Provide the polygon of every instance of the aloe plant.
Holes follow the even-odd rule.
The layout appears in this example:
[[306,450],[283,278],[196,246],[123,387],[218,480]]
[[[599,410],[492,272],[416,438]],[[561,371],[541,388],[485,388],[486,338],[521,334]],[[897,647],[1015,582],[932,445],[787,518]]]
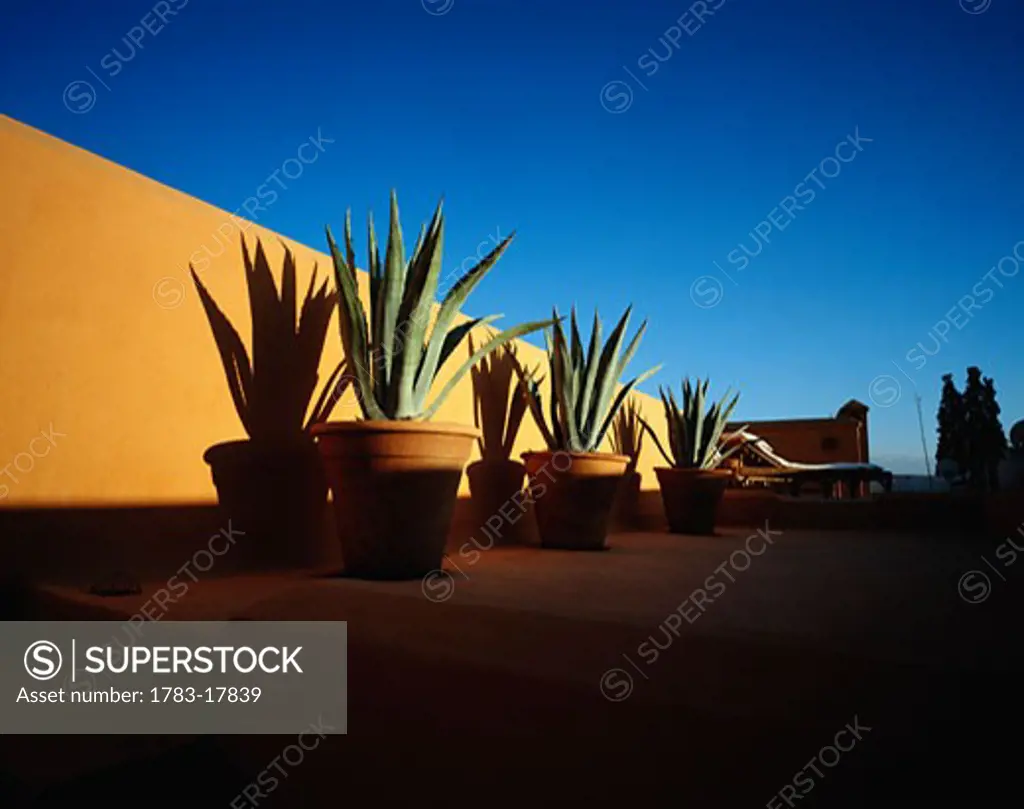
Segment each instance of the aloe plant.
[[521,371],[520,377],[527,394],[531,411],[549,450],[585,453],[598,452],[614,418],[629,394],[636,386],[660,369],[660,364],[627,382],[617,391],[621,377],[636,351],[648,323],[643,323],[623,351],[623,345],[632,307],[628,307],[602,349],[601,342],[601,321],[596,311],[587,351],[581,338],[574,308],[571,315],[571,339],[567,341],[561,326],[562,319],[554,312],[554,322],[547,337],[547,353],[551,379],[550,427],[545,418],[540,383],[532,372]]
[[724,430],[738,402],[738,393],[728,402],[729,392],[720,400],[712,403],[706,408],[710,380],[696,380],[693,385],[688,378],[682,384],[682,408],[680,408],[672,391],[659,388],[666,418],[670,454],[667,453],[657,435],[647,422],[641,418],[645,431],[650,434],[660,452],[670,466],[677,468],[704,470],[715,468],[743,446],[740,442],[724,452],[722,447],[744,431],[745,427],[725,437]]
[[641,419],[641,408],[634,400],[630,400],[625,406],[620,409],[613,422],[611,437],[613,451],[617,454],[626,456],[630,459],[626,471],[627,475],[635,472],[643,445],[644,429]]
[[211,327],[236,411],[251,440],[270,443],[291,441],[304,435],[312,425],[325,420],[348,384],[348,377],[340,377],[345,366],[344,360],[334,368],[311,410],[310,403],[319,381],[319,367],[330,317],[336,302],[336,294],[327,290],[327,280],[317,289],[315,268],[296,320],[296,267],[294,255],[285,244],[280,296],[261,242],[256,242],[255,261],[251,258],[243,235],[241,242],[251,314],[252,361],[237,331],[190,266],[191,275]]
[[429,420],[462,378],[481,358],[512,340],[551,325],[551,321],[532,322],[509,328],[491,337],[459,367],[429,405],[427,401],[438,372],[473,329],[496,321],[500,315],[460,319],[460,310],[469,295],[506,250],[515,234],[510,235],[453,285],[440,304],[428,335],[441,269],[444,227],[442,206],[439,202],[429,226],[422,228],[410,259],[406,260],[396,194],[392,190],[388,240],[382,262],[371,214],[368,231],[369,318],[359,296],[350,211],[345,214],[344,254],[327,228],[327,238],[334,265],[338,296],[339,325],[343,347],[355,377],[357,396],[365,420]]
[[[505,461],[509,460],[527,408],[526,396],[518,382],[516,370],[519,362],[515,345],[510,343],[484,359],[471,371],[474,400],[474,424],[481,432],[478,444],[482,460]],[[469,337],[469,349],[471,354],[475,351],[472,337]]]

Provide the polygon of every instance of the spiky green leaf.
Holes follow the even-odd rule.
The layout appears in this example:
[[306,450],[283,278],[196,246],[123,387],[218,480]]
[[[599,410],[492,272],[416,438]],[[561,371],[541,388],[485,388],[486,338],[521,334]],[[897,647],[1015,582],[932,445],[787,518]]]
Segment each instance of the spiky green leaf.
[[472,354],[455,372],[428,408],[423,412],[423,418],[430,419],[435,413],[462,378],[477,361],[492,351],[515,339],[551,326],[551,321],[538,321],[522,324],[499,333],[491,338]]
[[462,305],[477,285],[501,257],[515,236],[514,231],[477,264],[462,276],[453,286],[443,300],[432,328],[424,359],[421,364],[416,382],[415,393],[416,398],[422,401],[427,394],[440,367],[440,355],[448,332],[458,315]]
[[387,418],[376,397],[370,366],[371,361],[368,340],[368,327],[366,315],[359,294],[354,275],[334,240],[329,226],[326,230],[329,247],[334,265],[339,298],[339,327],[345,352],[356,378],[357,396],[364,418],[374,420]]

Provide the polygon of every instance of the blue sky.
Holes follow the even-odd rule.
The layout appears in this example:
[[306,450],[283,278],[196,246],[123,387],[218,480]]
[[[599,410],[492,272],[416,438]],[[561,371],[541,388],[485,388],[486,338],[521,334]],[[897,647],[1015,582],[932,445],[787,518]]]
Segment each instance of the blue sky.
[[[0,38],[0,110],[25,122],[232,212],[270,182],[277,198],[250,218],[313,247],[324,248],[323,224],[339,225],[350,206],[361,230],[369,209],[384,220],[389,188],[396,187],[410,239],[442,194],[447,202],[447,262],[454,267],[490,240],[518,231],[516,244],[470,300],[471,313],[503,312],[508,322],[543,317],[552,305],[599,311],[611,322],[629,302],[651,323],[633,370],[665,363],[646,390],[692,375],[711,375],[714,390],[741,389],[740,419],[826,416],[851,397],[869,403],[873,454],[899,471],[923,470],[914,394],[922,396],[930,451],[941,376],[977,364],[997,381],[1006,429],[1024,414],[1019,327],[1024,288],[1014,250],[1024,264],[1023,9],[1015,0],[722,0],[624,3],[599,0],[384,0],[362,3],[178,0],[92,4],[36,0],[7,8]],[[314,163],[284,165],[311,136],[323,146]]]

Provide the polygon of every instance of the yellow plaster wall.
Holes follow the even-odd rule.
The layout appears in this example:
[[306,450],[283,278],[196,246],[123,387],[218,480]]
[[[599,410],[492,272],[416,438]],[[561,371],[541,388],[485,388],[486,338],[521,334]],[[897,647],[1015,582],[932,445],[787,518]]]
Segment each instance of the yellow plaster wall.
[[[123,505],[214,502],[215,493],[202,453],[211,444],[245,436],[232,405],[210,330],[187,273],[190,259],[202,270],[202,280],[246,341],[249,333],[248,308],[238,234],[262,238],[273,268],[279,270],[284,240],[296,254],[301,289],[316,261],[322,277],[332,266],[327,256],[9,118],[0,115],[0,173],[5,183],[0,230],[5,256],[0,272],[0,372],[4,375],[0,423],[0,506]],[[440,412],[438,420],[473,423],[471,382],[468,375]],[[341,358],[336,319],[328,332],[322,376]],[[537,429],[527,415],[515,452],[542,447]],[[659,458],[651,445],[640,463],[647,489],[657,487],[651,469]],[[660,403],[643,395],[645,415],[661,430]],[[521,343],[521,357],[532,365],[544,359],[540,350]],[[344,399],[333,417],[355,417],[352,398]]]

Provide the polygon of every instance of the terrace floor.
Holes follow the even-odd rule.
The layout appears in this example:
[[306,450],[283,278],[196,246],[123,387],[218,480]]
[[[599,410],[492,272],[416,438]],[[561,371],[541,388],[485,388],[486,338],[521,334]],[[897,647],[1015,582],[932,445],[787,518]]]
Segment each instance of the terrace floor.
[[[258,805],[315,806],[362,789],[423,805],[505,805],[515,788],[544,781],[596,806],[641,799],[647,791],[708,806],[763,805],[855,715],[873,731],[829,775],[803,805],[858,806],[884,783],[894,796],[894,770],[916,800],[929,788],[948,798],[952,776],[972,774],[965,757],[1001,747],[998,734],[1017,731],[1020,674],[1024,673],[1017,622],[1024,599],[1024,560],[995,574],[985,561],[1000,565],[987,546],[890,534],[789,531],[771,534],[770,546],[754,530],[726,529],[719,537],[701,538],[648,533],[614,535],[608,553],[574,553],[518,548],[449,553],[448,575],[423,582],[371,583],[307,573],[202,579],[168,609],[163,620],[349,620],[349,736],[329,738],[294,777]],[[118,761],[146,785],[163,773],[205,768],[211,795],[224,806],[289,742],[279,736],[162,739],[33,737],[3,749],[25,789],[66,778],[68,792],[50,791],[51,805],[126,777],[94,772],[72,785],[72,777]],[[139,610],[164,582],[154,581],[138,596],[102,599],[65,586],[45,587],[38,596],[39,618],[124,620]],[[992,591],[981,603],[968,603],[957,589],[962,576],[972,570],[988,571]],[[638,648],[653,635],[663,648],[655,660]]]

